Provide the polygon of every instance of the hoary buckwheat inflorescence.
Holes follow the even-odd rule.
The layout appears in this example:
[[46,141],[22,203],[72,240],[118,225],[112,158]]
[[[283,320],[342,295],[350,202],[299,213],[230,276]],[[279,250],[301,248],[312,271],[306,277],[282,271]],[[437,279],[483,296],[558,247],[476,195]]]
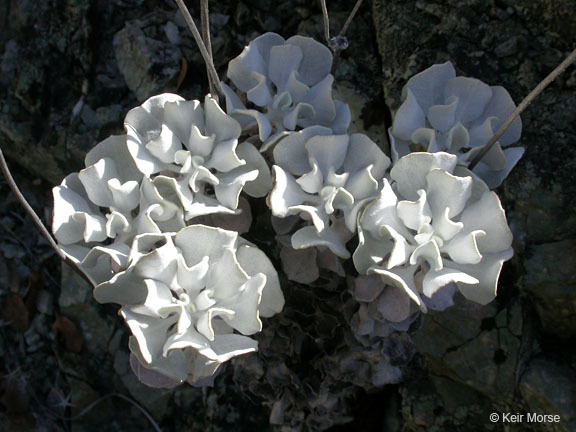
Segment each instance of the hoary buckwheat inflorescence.
[[335,258],[329,266],[351,257],[357,272],[349,289],[359,304],[353,328],[358,337],[384,337],[392,331],[405,331],[418,313],[449,307],[456,289],[471,300],[485,305],[495,297],[502,263],[512,257],[512,236],[497,194],[489,190],[499,185],[522,156],[523,148],[501,149],[519,140],[521,121],[515,122],[472,173],[465,167],[516,106],[503,87],[491,87],[476,79],[457,77],[451,63],[433,66],[410,79],[404,89],[404,101],[394,117],[390,132],[392,160],[365,134],[348,134],[351,112],[345,103],[332,99],[332,54],[328,48],[308,37],[294,36],[288,39],[270,32],[253,40],[227,67],[231,86],[223,84],[227,114],[209,94],[202,103],[171,94],[156,95],[127,113],[125,124],[126,135],[109,137],[86,155],[86,168],[67,177],[54,191],[53,231],[63,252],[82,269],[95,286],[94,297],[101,303],[116,303],[132,334],[129,344],[140,380],[150,385],[207,384],[226,360],[257,350],[258,342],[250,337],[262,330],[261,317],[268,318],[282,311],[284,300],[277,273],[268,257],[257,247],[230,230],[206,225],[215,214],[239,218],[241,194],[265,199],[275,218],[300,218],[287,228],[293,249],[317,248]]

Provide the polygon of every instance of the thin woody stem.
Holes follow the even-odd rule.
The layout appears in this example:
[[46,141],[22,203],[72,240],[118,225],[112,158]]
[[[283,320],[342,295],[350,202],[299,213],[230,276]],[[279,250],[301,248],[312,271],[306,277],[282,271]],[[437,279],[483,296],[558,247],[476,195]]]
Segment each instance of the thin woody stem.
[[330,45],[330,38],[329,21],[329,17],[326,2],[326,0],[320,0],[322,10],[323,18],[324,34],[326,41],[327,44]]
[[94,285],[88,276],[72,261],[64,254],[55,241],[34,210],[23,195],[18,187],[11,174],[3,153],[0,148],[0,168],[10,188],[26,212],[30,217],[43,236],[59,258],[60,258],[69,265],[92,286]]
[[211,76],[217,91],[217,95],[213,95],[213,97],[219,96],[223,98],[223,92],[218,75],[210,55],[204,43],[196,25],[183,1],[184,0],[175,0],[181,11],[187,24],[189,27],[205,62],[208,70],[208,75]]
[[[209,56],[211,64],[213,64],[213,56],[211,44],[210,30],[209,13],[209,0],[201,0],[201,25],[202,37]],[[210,92],[213,96],[217,96],[216,90],[216,86],[210,73],[208,65],[207,66],[207,73],[209,80],[209,84]]]
[[52,237],[40,219],[21,192],[15,182],[7,165],[5,158],[1,149],[0,150],[0,168],[10,188],[20,203],[47,241],[54,251],[61,259],[65,260],[66,257]]
[[516,109],[501,126],[480,152],[475,157],[471,162],[468,167],[471,171],[475,167],[480,160],[489,152],[492,147],[517,117],[532,103],[534,99],[570,65],[576,60],[576,49],[559,65],[526,96]]
[[337,37],[343,37],[348,29],[363,1],[364,0],[358,0],[355,5],[351,12],[342,28]]

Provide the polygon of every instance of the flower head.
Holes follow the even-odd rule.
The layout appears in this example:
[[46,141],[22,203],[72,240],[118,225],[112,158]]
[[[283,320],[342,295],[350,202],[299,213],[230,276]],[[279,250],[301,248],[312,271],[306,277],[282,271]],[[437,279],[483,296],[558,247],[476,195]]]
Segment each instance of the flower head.
[[248,101],[256,106],[256,109],[248,109],[230,87],[223,85],[227,101],[227,110],[245,126],[257,123],[260,137],[267,147],[290,131],[311,126],[318,125],[330,128],[334,134],[346,133],[350,120],[350,112],[346,104],[332,99],[332,84],[334,79],[330,72],[332,65],[332,54],[328,48],[311,38],[299,36],[294,36],[286,40],[276,33],[266,33],[253,40],[240,55],[229,63],[228,77],[240,91],[245,93]]
[[270,317],[282,309],[284,301],[275,269],[263,252],[242,239],[234,232],[201,225],[193,225],[183,229],[176,234],[144,234],[136,238],[129,259],[129,267],[95,288],[94,297],[101,303],[113,302],[122,305],[121,313],[133,335],[130,347],[143,366],[177,381],[197,382],[214,374],[222,363],[234,357],[257,349],[257,342],[249,337],[262,329],[261,317]]
[[[403,103],[395,114],[393,125],[389,132],[393,157],[394,161],[411,152],[424,150],[430,152],[444,151],[457,155],[460,162],[465,165],[469,164],[487,143],[516,107],[508,92],[501,86],[490,86],[477,79],[465,77],[457,77],[454,68],[450,62],[434,65],[412,77],[403,89]],[[492,188],[498,187],[524,153],[523,147],[503,148],[517,142],[520,138],[522,128],[520,118],[516,118],[499,140],[475,167],[474,172]]]
[[85,161],[87,167],[79,172],[71,174],[65,178],[61,185],[54,188],[53,232],[65,254],[78,264],[96,284],[109,279],[118,271],[126,267],[132,242],[135,236],[144,233],[158,233],[168,231],[177,231],[185,226],[183,210],[179,204],[173,179],[158,177],[152,180],[143,176],[136,167],[127,149],[125,135],[110,137],[99,144],[87,154]]
[[147,177],[162,176],[174,179],[176,193],[184,209],[187,220],[198,216],[215,213],[234,213],[238,205],[239,195],[242,190],[251,195],[260,197],[266,195],[270,187],[270,177],[268,167],[259,152],[249,143],[237,143],[241,133],[240,124],[221,110],[215,100],[208,95],[203,106],[198,100],[186,101],[178,95],[164,94],[151,98],[128,113],[125,120],[128,148],[138,169]]
[[423,310],[427,309],[426,303],[441,290],[455,283],[465,297],[482,304],[490,302],[496,296],[497,282],[503,262],[512,256],[512,235],[506,221],[505,214],[495,193],[489,191],[485,184],[464,169],[456,167],[457,157],[446,152],[432,153],[414,153],[401,158],[391,170],[391,182],[385,179],[379,198],[367,206],[359,220],[359,245],[353,256],[356,268],[362,274],[378,274],[386,283],[398,287]]
[[274,187],[269,197],[269,204],[274,216],[283,217],[295,214],[300,214],[312,221],[312,225],[302,228],[292,236],[292,246],[297,249],[313,246],[328,246],[336,255],[346,258],[350,256],[344,245],[356,230],[356,220],[358,213],[364,204],[377,197],[382,178],[390,162],[378,146],[363,134],[343,135],[332,135],[329,129],[318,126],[307,128],[280,141],[274,150]]

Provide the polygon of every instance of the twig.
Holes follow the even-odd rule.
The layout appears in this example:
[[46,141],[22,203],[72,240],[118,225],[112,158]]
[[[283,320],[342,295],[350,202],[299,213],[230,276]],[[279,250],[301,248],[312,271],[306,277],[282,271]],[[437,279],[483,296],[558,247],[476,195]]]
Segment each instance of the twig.
[[215,84],[217,92],[217,95],[213,95],[213,97],[220,96],[223,100],[223,92],[218,75],[212,60],[199,32],[197,27],[192,18],[183,0],[175,0],[181,11],[187,24],[189,27],[195,40],[208,69],[208,73],[212,78]]
[[576,60],[576,48],[569,56],[535,87],[533,91],[528,94],[515,110],[507,119],[479,153],[475,157],[468,166],[468,169],[472,170],[482,158],[489,152],[492,147],[512,123],[533,101],[548,85],[552,82],[571,64]]
[[355,5],[347,19],[341,30],[337,36],[337,38],[340,38],[344,36],[356,14],[361,5],[363,1],[364,0],[357,0],[356,4]]
[[5,177],[10,188],[20,203],[31,218],[34,223],[48,242],[49,244],[55,252],[61,259],[66,260],[66,256],[60,249],[38,216],[27,201],[26,199],[20,191],[12,176],[5,159],[2,151],[0,148],[0,167]]
[[326,2],[326,0],[320,0],[322,8],[324,28],[324,33],[327,44],[336,55],[338,51],[348,48],[348,40],[345,36],[345,34],[353,20],[361,5],[363,0],[357,0],[353,8],[337,36],[330,38],[329,25],[329,17]]
[[[202,37],[209,56],[211,64],[213,64],[213,56],[211,42],[210,32],[209,11],[209,0],[201,0],[201,25]],[[219,95],[216,92],[216,87],[211,74],[210,73],[208,65],[206,66],[208,75],[210,92],[217,100]]]
[[89,278],[72,260],[65,255],[59,247],[34,210],[23,195],[17,185],[12,176],[2,151],[0,147],[0,168],[10,188],[26,212],[31,218],[33,222],[47,241],[54,251],[56,255],[69,265],[82,277],[91,285],[94,286],[93,282]]
[[322,11],[323,17],[324,33],[326,41],[327,44],[330,45],[330,38],[329,21],[329,17],[326,2],[326,0],[320,0]]

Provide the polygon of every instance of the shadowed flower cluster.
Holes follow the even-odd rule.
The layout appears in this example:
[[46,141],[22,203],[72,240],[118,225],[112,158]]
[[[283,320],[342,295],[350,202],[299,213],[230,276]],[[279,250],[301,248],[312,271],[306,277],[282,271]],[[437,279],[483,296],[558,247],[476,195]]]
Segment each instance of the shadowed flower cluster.
[[[435,152],[442,151],[457,155],[461,164],[467,166],[484,147],[497,130],[516,108],[515,104],[507,91],[501,86],[490,86],[475,78],[457,77],[454,68],[450,62],[434,65],[412,77],[403,89],[403,103],[395,114],[393,125],[389,132],[394,162],[410,152],[417,151]],[[522,147],[502,148],[517,142],[520,138],[522,128],[520,118],[516,119],[474,169],[475,173],[493,189],[501,184],[525,152]]]

